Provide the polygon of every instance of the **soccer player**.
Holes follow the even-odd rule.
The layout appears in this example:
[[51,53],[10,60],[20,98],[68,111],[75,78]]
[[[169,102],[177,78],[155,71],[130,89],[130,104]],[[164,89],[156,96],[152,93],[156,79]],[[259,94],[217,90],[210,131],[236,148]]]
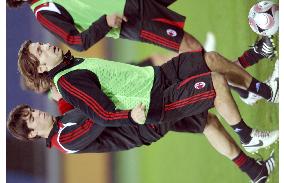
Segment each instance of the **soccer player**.
[[[268,79],[263,83],[265,83],[272,88],[274,88],[278,90],[277,93],[279,92],[279,59],[277,59],[275,63],[273,72],[272,73]],[[253,105],[254,104],[258,101],[264,98],[258,95],[251,92],[247,92],[241,91],[238,93],[242,93],[244,95],[240,96],[240,97],[242,101],[249,105]],[[275,102],[273,103],[278,103],[279,101],[279,95],[275,95],[274,99],[272,99],[270,100]],[[238,89],[237,89],[238,91],[240,90]]]
[[[249,49],[244,52],[234,63],[240,66],[245,69],[258,63],[261,59],[266,58],[272,59],[271,58],[275,57],[275,46],[273,42],[273,39],[265,36],[259,40]],[[155,54],[148,58],[144,60],[137,65],[142,66],[160,66],[165,63],[173,57],[178,55],[171,54],[167,56]],[[264,98],[254,93],[235,87],[229,85],[232,90],[236,91],[240,95],[240,99],[248,105],[252,105]],[[274,69],[271,75],[264,83],[275,90],[275,93],[279,93],[279,74],[278,67],[279,69],[279,64],[278,58],[275,64]],[[277,104],[279,101],[279,94],[273,96],[275,97],[269,101]]]
[[[69,107],[70,111],[65,111],[64,115],[56,117],[42,111],[34,109],[27,105],[19,105],[10,113],[7,125],[10,133],[19,140],[26,141],[32,141],[41,138],[46,139],[46,144],[48,148],[55,148],[64,153],[91,153],[112,152],[126,150],[145,145],[149,145],[158,140],[171,131],[175,132],[198,133],[203,133],[210,143],[218,152],[231,160],[244,172],[248,175],[253,182],[258,183],[264,183],[275,167],[274,157],[270,156],[266,161],[257,161],[243,153],[242,151],[224,129],[215,115],[209,114],[205,121],[200,121],[201,117],[197,115],[182,119],[182,121],[159,124],[150,124],[114,127],[103,127],[94,122],[87,117],[78,109],[73,109]],[[66,103],[65,105],[70,105]]]
[[[181,52],[199,50],[202,46],[194,37],[183,30],[185,21],[185,17],[167,8],[170,5],[177,0],[152,0],[148,1],[130,0],[110,0],[106,1],[90,0],[81,0],[69,2],[68,0],[64,1],[54,0],[6,0],[8,7],[19,7],[26,2],[29,4],[38,21],[50,32],[62,41],[74,49],[80,51],[86,50],[104,37],[120,38],[145,42],[154,44],[177,52]],[[250,66],[258,62],[262,57],[270,58],[274,56],[274,48],[271,41],[268,37],[264,37],[256,43],[252,49],[246,51],[235,63],[244,67]]]
[[[151,43],[168,49],[177,52],[182,52],[198,50],[202,47],[198,41],[194,37],[183,30],[185,19],[184,17],[166,7],[175,2],[175,0],[153,0],[149,1],[127,0],[111,1],[83,0],[73,1],[70,4],[68,1],[48,0],[6,0],[8,6],[13,7],[19,7],[25,2],[29,4],[37,19],[47,30],[74,49],[81,51],[86,50],[105,36],[115,38],[121,38]],[[268,37],[263,37],[253,48],[245,52],[235,63],[245,68],[254,64],[264,57],[269,58],[274,55],[274,49],[271,42]],[[262,83],[261,88],[265,88],[264,90],[273,90],[277,94],[279,86],[277,81]],[[274,98],[268,97],[270,94],[265,97],[261,95],[255,95],[275,103],[278,103],[278,93]],[[243,98],[249,98],[250,94],[241,90],[237,90]],[[254,88],[257,88],[260,84],[255,80],[253,80]]]
[[[252,82],[252,77],[238,66],[224,59],[215,53],[204,53],[201,49],[200,51],[183,53],[173,59],[160,67],[141,67],[95,58],[74,58],[69,51],[64,56],[61,49],[50,44],[34,43],[27,41],[22,46],[19,52],[19,69],[22,75],[37,85],[39,81],[45,80],[54,83],[65,100],[83,112],[97,123],[103,126],[117,126],[132,125],[137,123],[142,124],[173,122],[190,116],[201,115],[206,118],[208,109],[215,107],[220,114],[232,127],[239,135],[243,146],[250,152],[256,151],[259,148],[270,145],[278,138],[278,131],[270,132],[264,132],[250,128],[242,119],[228,87],[226,77],[230,82],[234,84],[250,90],[249,82]],[[214,72],[219,70],[224,71],[224,76],[216,72]],[[143,115],[135,115],[138,111],[143,111]],[[259,140],[263,142],[259,144]]]
[[107,0],[109,1],[93,0],[64,1],[56,0],[6,0],[7,5],[11,7],[19,7],[24,3],[28,3],[40,24],[59,39],[74,49],[80,51],[86,50],[106,36],[113,38],[120,38],[150,43],[163,47],[176,52],[182,52],[200,49],[201,45],[195,38],[183,30],[185,21],[185,17],[167,8],[171,4],[176,0],[152,0],[148,1],[130,0]]

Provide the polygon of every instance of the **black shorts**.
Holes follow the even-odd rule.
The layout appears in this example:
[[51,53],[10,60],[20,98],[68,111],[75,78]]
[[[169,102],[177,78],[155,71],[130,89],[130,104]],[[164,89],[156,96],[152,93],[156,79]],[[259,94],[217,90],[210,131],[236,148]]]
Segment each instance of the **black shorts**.
[[166,48],[173,51],[178,52],[184,35],[183,26],[184,28],[185,17],[167,8],[168,5],[172,4],[176,0],[127,0],[124,11],[124,15],[127,17],[128,21],[122,23],[120,36],[121,38],[139,41],[154,44]]
[[161,73],[165,89],[163,93],[163,109],[161,121],[164,122],[170,122],[179,121],[184,118],[201,114],[207,111],[214,106],[214,101],[216,94],[214,89],[210,70],[207,66],[203,54],[203,50],[199,50],[201,51],[183,53],[173,59],[165,64],[161,66]]
[[192,116],[186,117],[182,119],[179,121],[172,122],[159,124],[158,126],[159,132],[161,135],[165,135],[167,132],[172,131],[176,132],[193,133],[203,133],[204,130],[207,123],[207,121],[208,111]]

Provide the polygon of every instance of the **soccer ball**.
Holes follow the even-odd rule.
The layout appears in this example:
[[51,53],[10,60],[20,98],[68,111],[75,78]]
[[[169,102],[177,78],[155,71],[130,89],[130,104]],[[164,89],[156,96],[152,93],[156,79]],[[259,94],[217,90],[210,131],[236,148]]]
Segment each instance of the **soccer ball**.
[[260,35],[265,36],[271,36],[275,34],[278,30],[279,26],[279,8],[277,4],[273,2],[269,1],[262,1],[256,4],[251,8],[248,16],[249,24],[253,31]]

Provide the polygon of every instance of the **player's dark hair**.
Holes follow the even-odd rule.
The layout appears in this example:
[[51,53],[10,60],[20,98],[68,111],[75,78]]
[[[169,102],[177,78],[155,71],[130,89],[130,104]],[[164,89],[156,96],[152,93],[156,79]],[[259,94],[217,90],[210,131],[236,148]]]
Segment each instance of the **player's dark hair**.
[[8,7],[15,8],[19,7],[26,2],[29,3],[30,3],[30,0],[26,1],[20,0],[6,0],[6,4]]
[[38,73],[37,69],[40,64],[39,60],[32,54],[30,53],[29,48],[29,47],[32,42],[29,40],[23,43],[18,53],[18,69],[21,74],[22,75],[27,88],[32,90],[35,91],[46,90],[50,88],[50,84],[51,82],[49,78],[48,80],[47,73],[47,72],[42,73]]
[[21,104],[23,105],[19,105],[13,109],[10,113],[8,118],[7,125],[8,130],[12,136],[13,135],[16,138],[22,141],[31,141],[39,138],[41,137],[37,136],[34,138],[28,138],[29,133],[33,130],[29,128],[28,128],[26,119],[31,115],[31,107],[25,104]]

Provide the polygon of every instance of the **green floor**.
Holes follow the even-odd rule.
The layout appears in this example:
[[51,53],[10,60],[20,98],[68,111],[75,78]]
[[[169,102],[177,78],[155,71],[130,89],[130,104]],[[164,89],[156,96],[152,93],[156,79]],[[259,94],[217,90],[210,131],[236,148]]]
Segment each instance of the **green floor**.
[[[248,177],[239,170],[233,163],[217,153],[208,143],[203,135],[184,134],[170,133],[164,138],[148,147],[143,147],[115,154],[115,181],[118,183],[208,183],[241,183],[249,181]],[[257,35],[250,30],[247,20],[247,15],[250,8],[257,1],[249,0],[221,0],[217,1],[209,0],[179,0],[170,8],[188,17],[185,29],[196,37],[200,42],[204,43],[206,33],[210,31],[215,34],[217,43],[216,51],[228,58],[233,60],[240,56],[245,49],[254,42]],[[278,129],[278,105],[261,102],[253,106],[248,106],[239,101],[238,97],[234,94],[244,120],[252,127],[268,130]],[[164,53],[168,53],[164,50],[153,46],[126,41],[114,41],[115,52],[113,56],[117,60],[139,60],[146,57],[155,52]],[[271,73],[273,69],[275,60],[271,62],[264,61],[248,69],[251,74],[261,80],[265,80]],[[261,150],[258,155],[253,156],[267,158],[272,150],[275,149],[276,161],[278,164],[278,144],[274,144],[270,149]],[[275,171],[270,177],[270,183],[278,183],[278,166]],[[225,125],[236,140],[238,140],[232,130]]]

